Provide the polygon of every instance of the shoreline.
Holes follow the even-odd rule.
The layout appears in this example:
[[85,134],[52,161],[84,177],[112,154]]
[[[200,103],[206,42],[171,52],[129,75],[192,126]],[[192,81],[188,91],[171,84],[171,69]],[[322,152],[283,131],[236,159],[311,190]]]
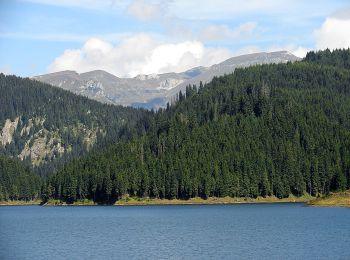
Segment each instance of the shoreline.
[[0,206],[24,206],[29,205],[56,206],[145,206],[168,205],[219,205],[242,204],[253,204],[286,203],[308,203],[311,199],[308,197],[291,197],[280,199],[271,195],[270,197],[246,198],[220,197],[210,197],[207,199],[197,197],[186,200],[174,199],[141,198],[131,197],[124,198],[117,201],[113,204],[102,204],[94,202],[91,200],[84,200],[75,202],[72,204],[68,204],[64,202],[57,200],[50,200],[43,204],[41,200],[29,201],[0,201]]
[[323,196],[315,199],[308,202],[308,206],[317,207],[343,207],[350,208],[350,190],[347,191],[331,193],[328,195]]
[[32,205],[53,206],[146,206],[169,205],[223,205],[246,204],[264,204],[287,203],[304,203],[308,206],[315,207],[350,207],[350,191],[346,191],[344,192],[338,192],[316,198],[308,195],[304,195],[300,197],[290,196],[289,197],[280,199],[274,196],[252,198],[236,197],[211,197],[204,199],[199,197],[191,198],[187,200],[175,199],[140,198],[136,197],[126,197],[119,200],[112,204],[102,203],[97,203],[91,200],[85,199],[69,204],[59,200],[50,200],[44,203],[40,200],[22,201],[0,201],[0,206],[28,206]]
[[193,198],[186,200],[172,199],[174,200],[164,199],[149,199],[145,198],[145,199],[130,198],[124,199],[118,201],[113,205],[118,206],[134,206],[157,205],[220,205],[241,204],[261,204],[266,203],[264,204],[273,203],[296,203],[300,202],[305,203],[309,201],[304,198],[289,198],[279,199],[275,197],[270,197],[246,198],[239,198],[225,197],[221,198],[215,197],[209,197],[208,199],[198,198]]
[[22,200],[12,200],[8,201],[0,201],[0,206],[26,206],[37,205],[41,205],[42,201],[40,200],[20,201]]

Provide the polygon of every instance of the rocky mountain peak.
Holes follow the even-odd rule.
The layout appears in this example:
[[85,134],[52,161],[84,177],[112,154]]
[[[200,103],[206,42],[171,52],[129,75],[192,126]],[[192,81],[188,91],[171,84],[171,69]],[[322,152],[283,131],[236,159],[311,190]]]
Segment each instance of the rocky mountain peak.
[[190,84],[197,84],[201,81],[204,83],[211,81],[213,77],[231,73],[238,67],[245,67],[258,64],[287,62],[289,61],[293,62],[300,59],[286,51],[277,51],[275,52],[265,52],[242,55],[230,58],[220,63],[207,67],[196,67],[181,73],[177,73],[151,74],[147,75],[141,74],[133,78],[120,78],[112,74],[102,70],[97,70],[81,73],[80,74],[74,71],[62,71],[33,77],[33,79],[44,82],[105,103],[128,106],[138,106],[150,108],[157,108],[165,105],[175,94],[184,89]]

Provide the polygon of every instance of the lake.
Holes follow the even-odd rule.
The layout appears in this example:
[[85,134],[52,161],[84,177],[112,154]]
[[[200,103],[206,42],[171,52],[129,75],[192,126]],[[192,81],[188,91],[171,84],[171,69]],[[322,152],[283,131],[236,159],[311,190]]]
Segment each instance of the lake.
[[96,206],[52,207],[30,206],[0,206],[0,259],[195,259],[350,259],[350,208],[315,208],[296,203],[294,204],[249,204],[227,205],[190,205],[168,206]]

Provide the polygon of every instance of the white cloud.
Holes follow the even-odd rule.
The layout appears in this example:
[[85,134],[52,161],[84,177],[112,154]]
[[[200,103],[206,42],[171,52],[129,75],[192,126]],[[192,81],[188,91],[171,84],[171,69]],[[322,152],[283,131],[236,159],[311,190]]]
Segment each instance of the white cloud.
[[205,41],[210,40],[208,41],[215,40],[219,40],[244,38],[248,37],[252,35],[257,26],[258,25],[254,22],[248,22],[242,24],[235,28],[231,28],[225,25],[211,25],[205,28],[200,32],[199,37],[201,39]]
[[300,47],[294,48],[291,50],[290,51],[291,53],[300,58],[304,58],[306,55],[309,50],[310,52],[310,49],[304,47],[298,46]]
[[186,41],[174,43],[169,43],[159,42],[148,34],[139,34],[122,40],[116,47],[110,43],[100,39],[96,38],[89,39],[81,49],[67,49],[61,56],[57,57],[54,61],[48,68],[49,72],[53,72],[65,70],[74,70],[80,72],[102,69],[121,77],[131,77],[140,74],[163,73],[172,71],[179,72],[198,66],[208,66],[222,61],[232,56],[232,52],[223,48],[208,48],[198,41]]
[[345,48],[350,48],[350,12],[345,10],[343,12],[339,12],[332,16],[327,18],[320,28],[314,32],[314,34],[316,41],[316,49],[323,49],[330,48],[328,49]]
[[308,48],[300,46],[294,44],[290,44],[283,46],[273,46],[268,49],[268,51],[286,50],[290,52],[296,56],[301,58],[305,57],[307,52],[315,48],[319,50],[325,49],[327,48],[331,49],[342,48],[350,48],[350,8],[346,9],[341,9],[336,12],[331,16],[327,17],[319,29],[315,30],[313,35],[315,39],[315,46],[312,48]]
[[152,20],[153,19],[159,18],[166,14],[168,3],[167,1],[161,1],[158,3],[147,2],[144,0],[134,0],[128,7],[127,12],[128,10],[128,14],[142,21]]

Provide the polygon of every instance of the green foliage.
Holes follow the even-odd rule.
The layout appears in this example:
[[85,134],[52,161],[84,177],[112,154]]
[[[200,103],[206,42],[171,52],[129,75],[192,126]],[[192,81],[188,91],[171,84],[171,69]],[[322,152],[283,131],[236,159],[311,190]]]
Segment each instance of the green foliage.
[[176,104],[159,111],[154,116],[145,135],[120,142],[112,146],[102,153],[93,152],[84,158],[69,163],[48,180],[53,189],[52,197],[70,202],[87,198],[99,202],[113,201],[128,196],[187,199],[192,197],[227,196],[253,197],[274,195],[280,198],[288,197],[291,193],[300,197],[306,192],[312,195],[324,194],[334,190],[344,190],[350,186],[350,73],[347,66],[349,50],[331,52],[318,52],[315,59],[309,53],[306,60],[296,63],[264,65],[236,70],[234,74],[214,78],[212,82],[198,89],[194,86],[186,88],[186,94],[180,93]]
[[[70,133],[65,133],[64,142],[80,147],[79,152],[72,152],[75,156],[65,157],[67,162],[46,180],[41,187],[41,195],[44,200],[56,199],[70,203],[87,199],[102,203],[111,203],[118,199],[133,197],[144,197],[178,199],[186,199],[200,196],[205,199],[212,196],[223,197],[227,196],[240,197],[275,196],[284,199],[292,194],[296,196],[326,194],[332,191],[350,189],[350,91],[349,50],[337,50],[332,53],[327,50],[323,52],[309,53],[305,60],[295,63],[262,65],[239,69],[233,74],[214,78],[211,83],[198,87],[188,86],[185,93],[179,93],[176,103],[155,113],[105,105],[53,88],[51,96],[45,91],[52,88],[39,83],[1,75],[0,79],[6,98],[0,98],[6,109],[1,110],[2,120],[22,115],[22,121],[33,113],[39,116],[48,115],[47,129],[63,129],[70,122],[79,122],[89,126],[99,126],[108,134],[99,136],[97,148],[87,153],[78,145],[83,142]],[[35,197],[37,193],[23,192],[27,188],[17,181],[7,181],[19,170],[8,161],[2,175],[4,180],[0,186],[1,199],[23,199]],[[6,84],[20,92],[24,91],[22,102],[7,88]],[[26,179],[36,179],[28,171]],[[12,153],[18,148],[16,143],[11,146]],[[52,106],[47,104],[48,100],[58,104]],[[24,105],[30,113],[24,113]],[[40,109],[33,110],[36,103]],[[27,85],[23,90],[21,84]]]
[[24,167],[20,161],[2,156],[0,156],[0,201],[13,200],[32,200],[40,198],[41,186],[41,181],[39,177],[31,171],[28,167]]
[[325,49],[327,50],[316,52],[312,51],[308,53],[307,54],[304,60],[310,62],[324,65],[328,65],[336,66],[340,68],[350,69],[350,49],[344,50],[346,49],[337,49],[331,52],[329,49]]
[[[88,148],[87,144],[83,142],[84,134],[83,128],[92,129],[97,129],[97,142],[93,149],[99,150],[121,139],[127,139],[135,135],[140,135],[145,133],[149,126],[149,121],[152,113],[144,110],[103,104],[89,99],[85,97],[76,95],[68,91],[26,78],[21,78],[14,76],[6,76],[0,73],[0,123],[3,124],[7,118],[13,120],[17,117],[20,117],[20,121],[14,136],[14,140],[5,147],[0,147],[0,154],[11,156],[16,156],[20,154],[25,145],[25,141],[43,128],[47,130],[50,137],[54,132],[61,138],[61,142],[66,151],[64,156],[57,156],[52,160],[35,170],[44,176],[51,172],[64,163],[69,161],[73,158],[79,157],[83,155],[87,152]],[[43,126],[35,124],[31,127],[29,136],[21,134],[21,130],[24,126],[29,125],[29,120],[40,119],[44,119]],[[30,147],[34,144],[34,138],[31,138]],[[56,139],[53,144],[58,144]]]

